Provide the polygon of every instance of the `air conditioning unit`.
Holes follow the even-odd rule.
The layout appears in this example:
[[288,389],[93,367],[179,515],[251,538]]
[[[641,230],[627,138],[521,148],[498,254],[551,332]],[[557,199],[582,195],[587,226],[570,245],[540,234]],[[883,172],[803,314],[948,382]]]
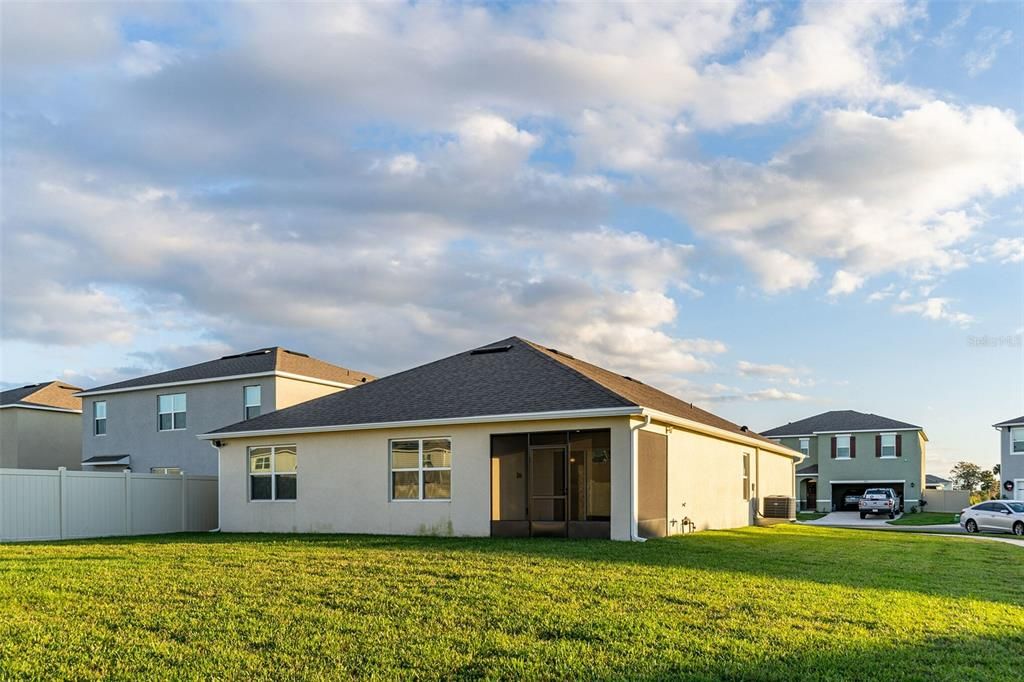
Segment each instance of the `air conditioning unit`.
[[778,495],[773,495],[764,498],[764,517],[769,518],[789,519],[792,520],[796,518],[796,502],[795,498]]

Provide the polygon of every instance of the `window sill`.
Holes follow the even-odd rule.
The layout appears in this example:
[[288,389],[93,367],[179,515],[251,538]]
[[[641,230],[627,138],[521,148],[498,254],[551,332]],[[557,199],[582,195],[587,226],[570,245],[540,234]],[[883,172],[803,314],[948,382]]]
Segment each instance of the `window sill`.
[[395,503],[405,504],[408,503],[451,503],[452,500],[450,499],[392,499],[388,502]]
[[891,459],[889,460],[895,459],[899,459],[901,458],[894,455],[888,456],[883,455],[878,458],[880,459]]
[[187,431],[187,428],[182,428],[180,429],[158,429],[158,433],[174,432],[178,432]]

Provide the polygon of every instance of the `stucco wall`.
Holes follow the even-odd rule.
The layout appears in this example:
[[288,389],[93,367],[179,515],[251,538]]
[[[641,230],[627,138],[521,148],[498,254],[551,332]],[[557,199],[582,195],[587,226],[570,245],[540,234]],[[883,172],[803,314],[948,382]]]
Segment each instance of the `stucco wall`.
[[[275,384],[273,398],[274,402],[270,403],[264,398],[265,405],[264,412],[274,409],[280,409],[343,390],[339,387],[331,386],[288,378],[278,377]],[[271,404],[277,407],[270,408]]]
[[29,409],[13,407],[0,410],[0,468],[55,469],[62,466],[72,470],[80,469],[81,453],[81,415],[76,413]]
[[[82,460],[97,455],[130,455],[132,471],[149,474],[151,467],[178,467],[191,474],[215,475],[217,471],[216,452],[207,441],[198,440],[197,435],[244,419],[243,387],[260,384],[264,412],[272,411],[274,403],[274,377],[270,376],[109,394],[83,398],[82,443]],[[184,393],[187,397],[187,428],[179,431],[158,431],[158,395]],[[107,434],[102,436],[93,435],[93,403],[98,400],[107,400]]]
[[[490,435],[499,433],[610,428],[612,453],[611,536],[620,540],[629,538],[629,439],[627,417],[580,420],[555,420],[466,425],[431,428],[402,428],[299,435],[290,437],[233,438],[221,447],[221,528],[231,532],[316,532],[410,534],[434,533],[473,536],[490,535]],[[388,439],[440,437],[452,438],[452,499],[448,501],[390,501]],[[295,444],[298,452],[297,501],[248,501],[247,446]]]
[[[1010,428],[1002,428],[1000,431],[1001,453],[1000,483],[1009,480],[1017,480],[1017,488],[1024,487],[1024,454],[1013,454],[1011,449],[1012,445]],[[1024,499],[1024,494],[1015,490],[1013,494],[1007,492],[1001,488],[1004,496],[1009,497],[1016,495],[1018,499]]]
[[0,468],[17,468],[17,414],[18,410],[11,408],[0,410]]
[[[668,533],[675,534],[683,532],[682,520],[688,516],[698,530],[735,528],[750,525],[754,520],[754,509],[764,507],[759,501],[769,495],[795,496],[792,459],[753,447],[730,442],[673,426],[668,434]],[[750,501],[743,499],[743,453],[750,454]],[[645,429],[666,434],[666,425],[654,422]],[[758,461],[760,457],[760,482],[758,482]]]
[[818,511],[831,511],[832,483],[839,481],[904,482],[904,502],[908,508],[918,500],[923,486],[925,463],[925,442],[920,432],[900,431],[902,435],[902,455],[896,458],[875,458],[875,438],[878,433],[860,433],[850,434],[856,441],[856,457],[851,459],[831,459],[831,434],[824,434],[818,437]]

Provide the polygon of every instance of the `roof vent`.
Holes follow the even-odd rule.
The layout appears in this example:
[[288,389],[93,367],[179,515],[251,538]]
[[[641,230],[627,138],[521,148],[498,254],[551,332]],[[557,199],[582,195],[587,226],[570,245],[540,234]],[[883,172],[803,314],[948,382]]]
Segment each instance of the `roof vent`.
[[306,358],[310,357],[308,354],[300,352],[290,350],[286,349],[283,349],[285,353],[301,357],[306,357]]
[[470,355],[479,355],[508,352],[512,347],[512,345],[505,345],[503,346],[497,346],[478,348],[470,351]]
[[745,432],[749,431],[748,430],[748,426],[744,425],[740,427],[740,431]]
[[575,359],[574,356],[554,348],[547,348],[548,351],[561,356],[571,359]]

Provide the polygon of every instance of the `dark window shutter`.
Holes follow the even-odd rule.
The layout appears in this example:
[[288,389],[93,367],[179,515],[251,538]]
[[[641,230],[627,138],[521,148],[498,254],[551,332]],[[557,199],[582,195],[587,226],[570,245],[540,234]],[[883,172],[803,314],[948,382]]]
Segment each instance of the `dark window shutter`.
[[850,457],[851,459],[856,457],[856,436],[851,434],[850,439]]
[[875,440],[875,457],[881,457],[882,445],[882,435],[876,435]]
[[897,434],[895,438],[895,446],[896,456],[899,457],[902,455],[902,434]]
[[837,457],[837,439],[834,435],[831,439],[831,458],[834,459]]

